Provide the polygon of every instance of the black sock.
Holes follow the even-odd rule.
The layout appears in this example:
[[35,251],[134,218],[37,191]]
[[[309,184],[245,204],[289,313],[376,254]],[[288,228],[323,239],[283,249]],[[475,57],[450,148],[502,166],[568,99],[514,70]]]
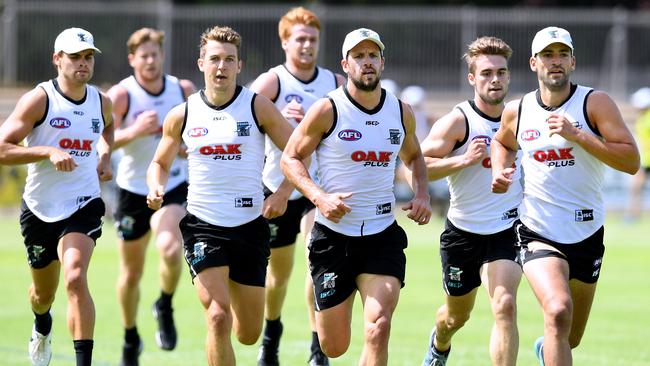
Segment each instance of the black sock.
[[44,314],[38,314],[34,312],[35,318],[34,322],[36,331],[42,335],[47,335],[50,333],[52,326],[52,319],[49,308]]
[[160,296],[158,300],[157,299],[158,305],[162,308],[171,308],[172,298],[174,294],[173,293],[169,294],[167,294],[161,290]]
[[125,335],[124,337],[125,343],[132,344],[136,344],[140,343],[140,337],[138,333],[137,326],[133,326],[135,327],[129,329],[125,329]]
[[73,340],[76,357],[76,366],[91,366],[92,360],[93,340]]
[[283,331],[283,326],[281,322],[280,318],[273,320],[266,320],[266,323],[264,331],[263,344],[269,346],[277,348],[279,345],[279,341]]
[[317,332],[312,331],[312,338],[311,349],[312,353],[316,351],[321,351],[321,349]]

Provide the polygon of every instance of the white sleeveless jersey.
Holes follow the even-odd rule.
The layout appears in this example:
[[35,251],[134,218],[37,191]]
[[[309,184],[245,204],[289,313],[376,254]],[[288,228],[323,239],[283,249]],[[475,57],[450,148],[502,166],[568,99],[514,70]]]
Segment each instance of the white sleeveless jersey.
[[556,134],[550,137],[546,119],[552,114],[564,115],[573,125],[586,133],[600,137],[588,120],[586,109],[587,98],[592,89],[580,86],[572,85],[570,96],[562,105],[554,109],[544,106],[537,91],[525,95],[520,102],[517,132],[517,141],[523,152],[522,164],[525,178],[523,200],[520,211],[522,222],[532,230],[544,237],[560,243],[568,244],[580,242],[595,233],[604,223],[604,205],[602,195],[604,164],[575,143],[571,142]]
[[[312,80],[305,82],[298,79],[288,71],[284,65],[279,65],[269,70],[278,76],[279,84],[279,92],[277,98],[274,102],[278,110],[281,110],[294,99],[302,105],[305,112],[313,105],[315,101],[326,96],[328,92],[336,89],[336,76],[330,71],[321,67],[317,67]],[[280,167],[280,163],[282,152],[272,141],[267,134],[265,147],[266,161],[263,172],[263,182],[272,192],[276,191],[285,178]],[[313,154],[309,171],[312,178],[316,176],[318,165],[315,157]],[[293,200],[301,197],[302,195],[299,191],[294,190],[289,198]],[[299,123],[292,118],[287,121],[295,128]]]
[[481,112],[473,102],[464,101],[456,106],[465,117],[467,133],[461,145],[456,147],[448,156],[459,156],[465,154],[471,142],[478,139],[484,140],[488,146],[487,151],[488,156],[477,164],[463,169],[447,177],[450,194],[450,205],[447,218],[457,227],[462,230],[483,235],[493,234],[508,229],[518,217],[518,207],[522,198],[522,187],[520,182],[521,168],[516,166],[520,163],[521,154],[519,152],[515,163],[516,171],[512,178],[513,183],[505,194],[496,194],[491,192],[492,174],[490,156],[490,146],[494,135],[500,124],[500,118],[494,119]]
[[[133,75],[124,79],[118,83],[127,90],[129,101],[128,110],[123,120],[121,128],[126,128],[133,124],[140,113],[150,110],[157,111],[160,127],[160,132],[155,134],[140,137],[121,148],[123,153],[118,165],[116,175],[116,182],[119,187],[130,192],[141,195],[148,195],[148,188],[146,182],[146,173],[162,135],[162,127],[165,117],[170,110],[184,101],[184,93],[179,81],[176,77],[165,75],[163,79],[163,88],[159,94],[154,95],[145,90],[137,81]],[[187,161],[177,156],[170,170],[169,180],[166,186],[166,191],[171,190],[187,180]]]
[[91,200],[100,196],[100,189],[97,169],[98,159],[96,145],[103,131],[105,122],[102,112],[102,103],[100,93],[95,87],[86,86],[86,95],[81,101],[76,102],[63,95],[55,79],[38,84],[47,94],[47,109],[42,123],[36,125],[25,139],[26,146],[51,146],[69,153],[77,165],[73,172],[58,172],[48,158],[28,164],[28,173],[23,198],[29,209],[41,220],[47,222],[56,222],[69,217]]
[[356,103],[349,95],[345,87],[340,87],[328,94],[334,109],[334,124],[318,146],[316,152],[319,163],[319,179],[322,189],[328,193],[352,193],[352,196],[344,201],[351,209],[338,224],[328,220],[317,210],[316,221],[337,232],[350,236],[363,236],[379,233],[394,222],[395,198],[393,190],[397,155],[402,145],[405,131],[403,124],[401,104],[397,98],[383,89],[379,104],[374,110],[368,110]]
[[264,161],[264,136],[258,124],[253,105],[256,94],[246,88],[237,86],[233,99],[221,107],[216,107],[209,104],[202,89],[189,97],[186,106],[185,123],[182,133],[182,137],[188,149],[189,181],[187,211],[207,222],[214,225],[229,227],[238,226],[251,221],[261,215],[264,200],[261,174]]

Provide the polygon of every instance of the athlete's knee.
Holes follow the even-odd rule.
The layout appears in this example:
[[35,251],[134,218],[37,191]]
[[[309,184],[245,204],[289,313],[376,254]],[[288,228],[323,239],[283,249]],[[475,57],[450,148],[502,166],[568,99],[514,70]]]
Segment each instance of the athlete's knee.
[[56,289],[45,289],[41,288],[37,290],[35,286],[32,285],[29,291],[31,302],[36,305],[43,306],[47,306],[51,305],[54,301],[56,292]]
[[347,350],[349,346],[349,339],[346,340],[344,337],[333,337],[321,336],[319,333],[319,339],[320,345],[322,350],[325,355],[331,358],[335,358],[339,357],[344,354]]
[[514,295],[510,294],[504,294],[498,298],[493,300],[492,308],[496,321],[504,321],[513,322],[516,317],[516,299]]
[[257,341],[262,331],[262,325],[258,326],[246,327],[240,327],[236,331],[236,335],[237,339],[241,344],[246,345],[254,345]]
[[438,312],[439,318],[443,318],[443,323],[446,328],[453,331],[462,328],[470,318],[470,311],[462,312],[449,312],[444,305]]
[[549,301],[545,304],[543,309],[544,313],[545,325],[559,332],[568,332],[571,326],[572,312],[573,311],[570,299],[554,299]]
[[206,319],[208,328],[217,336],[229,337],[232,326],[232,315],[229,308],[225,307],[218,306],[213,304],[206,311]]
[[83,268],[79,267],[74,267],[66,270],[64,276],[64,284],[66,289],[69,294],[76,294],[82,292],[87,291],[87,279],[86,272]]
[[585,332],[581,332],[578,334],[571,334],[569,337],[569,344],[572,349],[577,348],[581,342],[582,337],[584,333]]
[[129,267],[122,267],[119,276],[119,287],[134,288],[138,286],[141,279],[143,275],[143,267],[127,266]]
[[387,345],[390,336],[391,322],[389,316],[381,316],[373,322],[367,322],[365,326],[365,335],[366,341],[370,344],[381,347]]

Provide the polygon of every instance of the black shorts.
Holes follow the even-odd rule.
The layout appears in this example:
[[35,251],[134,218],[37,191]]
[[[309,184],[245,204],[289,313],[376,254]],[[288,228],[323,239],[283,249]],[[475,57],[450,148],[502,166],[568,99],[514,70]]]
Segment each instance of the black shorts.
[[442,266],[443,286],[446,293],[451,296],[461,296],[470,292],[475,288],[481,285],[480,269],[483,264],[504,259],[517,262],[516,236],[513,227],[493,234],[484,235],[467,232],[456,227],[447,219],[445,223],[445,229],[440,237],[440,254]]
[[213,225],[202,220],[188,212],[179,224],[183,238],[184,254],[192,279],[205,268],[225,266],[229,266],[229,278],[233,281],[245,285],[265,287],[266,269],[270,255],[269,240],[269,230],[267,221],[261,216],[248,223],[234,227],[225,227]]
[[[119,187],[116,209],[114,215],[118,238],[119,237],[124,240],[135,240],[145,235],[150,229],[150,219],[155,212],[147,206],[146,196],[136,194]],[[177,204],[185,206],[187,197],[187,183],[183,182],[165,194],[162,206],[173,204]]]
[[28,262],[31,268],[38,269],[45,267],[55,260],[59,260],[57,249],[59,239],[65,235],[72,232],[85,234],[95,241],[101,236],[102,220],[106,209],[104,203],[101,198],[95,198],[88,203],[69,217],[62,220],[50,223],[42,221],[28,208],[23,200],[21,206],[20,220],[21,233],[24,238],[24,242],[27,252]]
[[407,246],[407,237],[405,231],[395,222],[383,231],[376,234],[359,237],[352,237],[336,232],[321,224],[316,221],[311,233],[312,237],[309,247],[309,265],[314,285],[315,305],[317,311],[327,309],[342,303],[357,289],[356,280],[357,276],[364,273],[370,274],[387,275],[396,277],[404,287],[406,259],[404,250]]
[[[270,241],[270,247],[275,248],[287,246],[295,243],[297,234],[300,232],[300,225],[301,219],[316,207],[310,200],[303,196],[297,199],[288,201],[285,213],[281,216],[268,220],[271,234]],[[273,193],[266,187],[264,187],[265,199]]]
[[[552,257],[562,258],[568,262],[569,268],[569,279],[576,279],[585,283],[597,283],[599,276],[605,249],[604,244],[604,226],[600,228],[593,234],[589,237],[579,242],[572,244],[563,244],[545,238],[531,230],[518,220],[515,224],[515,227],[518,238],[518,244],[521,248],[520,255],[523,264],[539,258]],[[533,241],[538,241],[550,245],[559,251],[544,250],[530,251],[527,244]]]

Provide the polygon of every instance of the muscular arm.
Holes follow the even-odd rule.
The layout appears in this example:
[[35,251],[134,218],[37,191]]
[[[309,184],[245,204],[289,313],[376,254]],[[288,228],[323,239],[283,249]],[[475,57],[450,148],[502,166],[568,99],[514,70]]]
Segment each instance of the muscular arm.
[[640,164],[640,158],[637,146],[631,133],[625,124],[618,108],[614,102],[606,93],[595,91],[587,98],[587,113],[590,120],[596,127],[603,138],[602,140],[577,130],[566,138],[577,143],[588,152],[607,165],[617,170],[630,174],[634,174],[638,171]]
[[111,101],[113,106],[114,136],[113,148],[116,149],[123,147],[139,137],[155,133],[157,133],[159,129],[158,119],[159,117],[156,112],[152,110],[144,111],[138,115],[134,123],[127,127],[123,126],[124,119],[129,107],[129,98],[128,91],[122,86],[118,84],[112,87],[107,93]]
[[430,198],[428,191],[427,176],[427,171],[417,138],[415,134],[415,118],[409,105],[401,102],[404,115],[405,134],[403,143],[399,153],[400,158],[406,166],[408,170],[412,171],[411,179],[415,196],[404,208],[404,210],[410,210],[408,217],[422,225],[428,223],[431,215]]
[[171,166],[177,154],[180,145],[182,141],[181,135],[185,111],[185,102],[173,108],[168,114],[163,125],[163,134],[147,172],[147,183],[149,190],[147,197],[147,203],[149,207],[156,210],[161,207],[165,186],[168,179]]
[[516,136],[519,100],[508,102],[503,112],[499,129],[492,140],[491,147],[492,185],[492,192],[497,193],[505,193],[512,183],[511,175],[515,172],[512,166],[516,159],[516,154],[518,147]]
[[46,159],[49,159],[56,169],[62,171],[73,171],[77,166],[72,157],[66,152],[50,146],[30,146],[28,147],[20,145],[21,141],[30,133],[35,126],[36,122],[41,120],[45,116],[47,104],[47,96],[45,92],[42,88],[38,87],[32,90],[21,97],[13,111],[4,123],[0,127],[0,164],[11,165],[17,165],[35,162]]

